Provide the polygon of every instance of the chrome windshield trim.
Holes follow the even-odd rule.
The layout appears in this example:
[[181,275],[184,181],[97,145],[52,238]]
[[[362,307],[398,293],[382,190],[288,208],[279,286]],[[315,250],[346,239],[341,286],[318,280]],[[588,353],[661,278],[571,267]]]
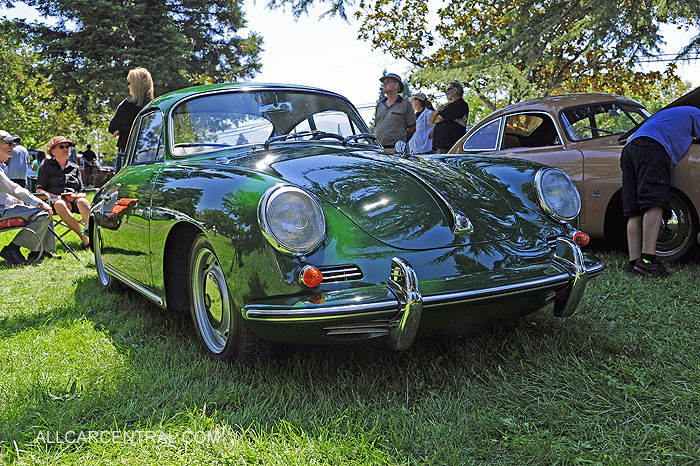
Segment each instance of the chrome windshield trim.
[[160,297],[151,291],[127,277],[111,267],[108,264],[104,264],[104,268],[105,272],[109,274],[118,279],[119,281],[132,288],[161,307],[165,308],[165,301]]

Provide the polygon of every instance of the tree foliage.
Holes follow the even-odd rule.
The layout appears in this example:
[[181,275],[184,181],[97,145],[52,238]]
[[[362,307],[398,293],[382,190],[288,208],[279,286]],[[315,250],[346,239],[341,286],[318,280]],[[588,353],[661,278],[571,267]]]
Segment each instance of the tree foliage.
[[3,20],[0,24],[0,128],[21,136],[25,146],[29,148],[41,148],[50,137],[60,134],[71,136],[89,131],[82,123],[75,110],[75,95],[59,95],[48,77],[38,71],[39,58],[36,52],[27,45],[15,24]]
[[[700,17],[700,2],[689,0],[670,2],[663,0],[557,0],[546,2],[534,0],[447,0],[442,8],[429,12],[426,0],[377,0],[371,4],[362,0],[356,16],[363,21],[359,36],[396,58],[405,58],[417,67],[412,80],[419,85],[442,85],[453,79],[460,79],[491,108],[495,108],[494,95],[506,103],[532,97],[567,92],[605,91],[648,98],[653,90],[683,88],[672,64],[663,72],[634,72],[640,60],[657,53],[661,42],[660,24],[669,23],[693,32],[680,56],[697,56],[700,46],[696,17]],[[430,13],[437,14],[437,25],[430,25]]]
[[44,71],[61,95],[75,95],[75,104],[82,115],[89,115],[106,103],[113,109],[121,99],[129,96],[125,77],[129,69],[138,66],[146,67],[152,73],[157,95],[194,84],[236,80],[251,77],[260,69],[259,56],[261,38],[253,34],[247,37],[237,36],[236,31],[245,26],[244,16],[237,2],[232,0],[26,0],[27,4],[36,8],[44,15],[59,19],[56,25],[34,23],[25,25],[24,31],[34,42],[44,65]]

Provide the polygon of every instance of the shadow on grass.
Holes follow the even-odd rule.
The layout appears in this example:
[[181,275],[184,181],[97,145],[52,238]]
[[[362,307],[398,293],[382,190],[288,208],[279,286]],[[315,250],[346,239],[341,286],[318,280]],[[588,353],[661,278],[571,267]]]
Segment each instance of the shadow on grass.
[[[189,315],[169,314],[132,292],[102,293],[93,276],[77,280],[74,308],[58,307],[39,314],[13,316],[0,320],[3,340],[30,327],[45,332],[85,320],[96,334],[84,336],[86,340],[106,338],[113,349],[109,360],[120,360],[118,367],[88,368],[75,361],[76,394],[70,397],[70,380],[64,380],[58,392],[50,383],[26,389],[40,392],[34,401],[4,420],[11,439],[31,443],[39,431],[103,430],[117,427],[122,430],[178,424],[183,413],[206,406],[215,407],[217,421],[243,429],[252,425],[264,430],[285,419],[301,429],[312,430],[321,426],[333,429],[339,417],[348,416],[372,433],[375,428],[391,429],[392,416],[402,418],[412,411],[439,421],[439,411],[465,398],[477,400],[500,384],[499,380],[529,379],[536,374],[549,372],[573,356],[580,365],[592,367],[606,342],[614,349],[614,338],[593,330],[585,319],[558,320],[551,316],[551,305],[537,313],[454,337],[436,337],[419,340],[408,350],[396,353],[378,346],[279,346],[274,359],[247,366],[210,360],[198,344]],[[441,400],[428,402],[424,397],[431,392]]]

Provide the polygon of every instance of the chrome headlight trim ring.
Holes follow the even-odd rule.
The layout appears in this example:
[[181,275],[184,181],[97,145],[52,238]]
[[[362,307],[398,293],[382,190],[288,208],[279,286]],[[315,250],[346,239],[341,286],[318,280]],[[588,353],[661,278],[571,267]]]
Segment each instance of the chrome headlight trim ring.
[[[561,223],[567,223],[574,219],[579,215],[581,208],[581,199],[577,188],[569,176],[561,169],[550,167],[543,167],[536,172],[534,179],[534,186],[538,202],[541,208],[551,217],[555,220]],[[547,201],[547,197],[544,190],[545,188],[543,181],[544,177],[553,172],[555,172],[561,175],[567,180],[570,187],[569,191],[575,198],[575,202],[579,205],[574,215],[564,215],[561,213],[556,211]]]
[[[324,239],[326,231],[326,227],[325,216],[321,207],[317,200],[302,188],[289,184],[276,184],[265,192],[258,205],[258,220],[261,231],[266,240],[279,252],[296,257],[307,255],[317,249]],[[311,207],[317,217],[316,219],[320,225],[320,233],[308,244],[303,247],[298,248],[287,242],[276,233],[271,225],[271,220],[268,213],[269,203],[277,197],[291,192],[305,196],[311,201]],[[309,219],[314,220],[311,216]]]

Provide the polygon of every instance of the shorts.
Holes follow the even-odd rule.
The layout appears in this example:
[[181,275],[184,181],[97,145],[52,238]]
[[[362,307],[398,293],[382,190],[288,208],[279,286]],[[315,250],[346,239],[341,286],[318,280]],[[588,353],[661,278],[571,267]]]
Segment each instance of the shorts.
[[670,198],[671,160],[666,150],[659,142],[647,137],[640,137],[633,140],[624,147],[620,161],[622,172],[622,191],[623,213],[627,217],[641,216],[648,208],[659,206],[664,210],[663,216],[665,220],[670,217]]
[[[75,213],[79,213],[79,210],[77,204],[77,200],[79,199],[73,199],[72,201],[68,201],[65,199],[61,197],[57,198],[48,200],[53,209],[55,202],[62,199],[70,208],[71,212]],[[55,209],[54,207],[54,211],[55,213]]]

